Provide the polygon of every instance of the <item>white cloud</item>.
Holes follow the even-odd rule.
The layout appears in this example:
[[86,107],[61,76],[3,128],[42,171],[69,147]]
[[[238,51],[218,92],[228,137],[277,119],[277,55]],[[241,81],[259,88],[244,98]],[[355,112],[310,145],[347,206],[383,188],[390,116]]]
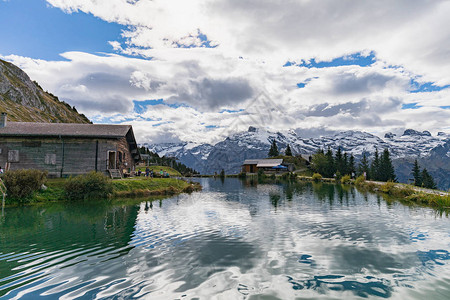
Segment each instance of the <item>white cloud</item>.
[[[82,112],[98,120],[114,116],[117,122],[132,122],[141,141],[165,141],[188,140],[214,142],[226,127],[242,129],[255,122],[257,112],[250,109],[255,98],[262,93],[278,106],[277,112],[270,112],[273,117],[260,121],[272,129],[302,128],[313,132],[315,127],[321,130],[357,129],[377,133],[408,127],[435,132],[449,129],[450,111],[438,107],[450,105],[450,89],[429,93],[410,93],[411,80],[422,83],[431,81],[440,86],[450,84],[450,22],[448,18],[450,7],[449,1],[337,1],[217,0],[143,0],[137,1],[115,0],[46,0],[52,5],[70,13],[81,11],[89,13],[106,21],[127,25],[128,29],[123,34],[127,42],[109,41],[113,51],[138,57],[132,58],[116,55],[99,55],[77,52],[67,52],[62,55],[68,61],[47,61],[11,56],[5,58],[20,66],[46,89],[75,106]],[[365,68],[355,65],[323,68],[281,67],[287,61],[326,61],[355,53],[366,55],[374,54],[377,62]],[[139,114],[133,111],[133,100],[141,101],[162,98],[167,105],[148,106],[146,112]],[[402,109],[402,104],[417,103],[418,109]],[[214,48],[205,48],[205,34]],[[304,83],[304,88],[298,88],[297,83]],[[221,113],[224,109],[238,112]],[[178,48],[190,46],[197,48]]]

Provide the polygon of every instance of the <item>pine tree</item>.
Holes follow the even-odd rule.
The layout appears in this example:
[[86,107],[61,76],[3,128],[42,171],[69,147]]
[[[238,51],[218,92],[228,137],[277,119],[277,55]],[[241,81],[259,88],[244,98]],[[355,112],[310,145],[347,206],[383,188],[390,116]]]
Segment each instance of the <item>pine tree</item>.
[[335,155],[335,166],[337,172],[338,170],[341,174],[345,174],[343,168],[344,170],[344,162],[342,152],[340,147],[338,147],[338,149]]
[[352,153],[350,156],[348,168],[349,174],[351,175],[356,173],[355,163],[355,159]]
[[275,138],[272,142],[271,147],[268,154],[269,157],[274,157],[279,155],[278,147],[277,146]]
[[363,152],[363,155],[361,160],[359,164],[358,171],[359,175],[364,175],[364,172],[366,175],[366,179],[370,179],[370,166],[369,161],[367,157],[366,152]]
[[417,159],[416,159],[414,163],[414,166],[412,171],[414,179],[414,185],[417,186],[421,186],[422,184],[422,178],[420,168]]
[[345,152],[343,156],[343,164],[341,172],[341,174],[346,175],[346,174],[350,174],[349,169],[349,161],[347,152]]
[[396,181],[395,171],[391,160],[389,150],[386,148],[383,152],[381,158],[380,157],[379,172],[379,178],[378,180],[386,182],[389,181]]
[[374,155],[374,159],[372,162],[370,170],[371,175],[370,176],[372,180],[380,180],[379,171],[380,164],[379,155],[379,154],[377,147]]
[[323,175],[328,178],[332,178],[335,172],[336,172],[335,163],[332,151],[329,146],[328,149],[325,155],[326,159],[326,170]]
[[288,143],[286,150],[285,151],[285,155],[288,156],[292,156],[292,152],[289,144]]
[[422,186],[426,188],[432,189],[436,189],[436,185],[434,181],[432,176],[429,174],[426,168],[425,167],[422,171],[421,175],[422,181]]

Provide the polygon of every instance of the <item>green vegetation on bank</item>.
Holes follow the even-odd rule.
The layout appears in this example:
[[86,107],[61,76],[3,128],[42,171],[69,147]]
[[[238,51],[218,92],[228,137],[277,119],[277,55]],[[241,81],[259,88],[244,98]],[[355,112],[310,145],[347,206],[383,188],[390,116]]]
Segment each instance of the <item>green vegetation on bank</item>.
[[[324,178],[318,173],[314,173],[312,177],[300,176],[293,177],[293,176],[286,177],[285,179],[297,179],[303,181],[321,182],[348,185],[354,184],[360,191],[366,192],[381,193],[384,195],[394,197],[391,199],[396,199],[405,202],[418,204],[442,210],[446,210],[450,209],[450,193],[436,190],[420,188],[412,185],[397,183],[390,181],[386,182],[366,181],[363,175],[360,176],[353,180],[347,175],[343,176],[340,180],[336,180],[336,178]],[[278,177],[283,178],[283,175]]]
[[355,180],[355,185],[361,190],[373,192],[380,192],[387,195],[393,196],[403,201],[411,202],[440,209],[450,209],[450,193],[446,193],[436,190],[422,189],[412,186],[412,185],[395,183],[391,181],[382,183],[380,182],[371,182],[365,181],[362,175]]
[[184,192],[190,193],[191,192],[201,190],[201,186],[199,184],[171,178],[153,178],[149,179],[143,178],[132,178],[113,181],[113,186],[114,196],[119,197],[132,197],[139,196],[162,195],[172,195]]
[[[181,173],[174,169],[170,167],[166,166],[148,166],[149,170],[154,172],[155,175],[159,176],[161,170],[163,170],[163,172],[167,173],[171,176],[182,176]],[[139,167],[135,170],[137,171],[139,170],[143,173],[141,176],[145,175],[145,171],[147,167],[143,166],[145,167]]]
[[47,177],[47,173],[42,171],[36,170],[16,170],[18,171],[7,172],[3,174],[2,179],[4,183],[7,190],[8,199],[13,199],[11,200],[18,203],[22,203],[32,196],[34,192],[39,190],[46,181]]
[[[116,180],[112,180],[100,173],[93,172],[67,179],[45,179],[45,173],[35,170],[20,170],[16,171],[9,171],[3,175],[3,179],[8,190],[8,195],[6,199],[6,204],[9,205],[61,201],[74,201],[104,199],[110,197],[132,197],[164,195],[172,195],[184,192],[190,193],[191,192],[201,190],[201,186],[197,183],[192,183],[172,178],[151,178],[139,177]],[[15,194],[16,191],[27,190],[27,193]],[[17,178],[22,179],[13,181],[9,178]]]

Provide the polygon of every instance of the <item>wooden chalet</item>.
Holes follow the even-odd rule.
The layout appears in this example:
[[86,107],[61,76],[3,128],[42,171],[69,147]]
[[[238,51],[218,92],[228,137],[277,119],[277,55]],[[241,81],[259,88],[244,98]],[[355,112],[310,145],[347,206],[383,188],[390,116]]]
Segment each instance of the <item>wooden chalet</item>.
[[7,122],[7,115],[2,113],[0,121],[0,166],[7,170],[28,169],[48,170],[49,177],[64,177],[82,174],[95,170],[116,177],[120,177],[124,174],[129,174],[134,172],[136,164],[140,158],[133,130],[131,125],[76,124],[56,123]]
[[260,170],[267,172],[290,171],[288,166],[284,164],[283,163],[283,159],[247,159],[249,160],[245,160],[242,166],[242,172],[247,173],[256,173]]

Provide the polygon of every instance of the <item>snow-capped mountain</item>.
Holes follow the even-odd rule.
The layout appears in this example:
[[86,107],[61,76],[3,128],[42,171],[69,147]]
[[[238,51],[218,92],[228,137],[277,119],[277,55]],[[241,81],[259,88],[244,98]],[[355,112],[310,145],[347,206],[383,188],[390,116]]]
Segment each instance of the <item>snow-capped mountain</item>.
[[305,139],[298,136],[294,130],[289,130],[285,132],[272,132],[254,127],[250,127],[247,131],[234,134],[214,145],[190,143],[168,144],[148,145],[150,150],[157,153],[161,156],[170,156],[177,157],[181,162],[203,174],[219,173],[223,168],[227,174],[239,173],[242,162],[246,159],[263,158],[267,156],[271,142],[275,139],[280,151],[284,151],[289,143],[294,154],[313,154],[320,148],[326,150],[329,146],[334,152],[340,147],[343,152],[351,153],[358,159],[364,151],[370,155],[377,149],[381,152],[385,147],[389,149],[394,160],[402,161],[401,165],[397,164],[400,170],[400,166],[405,170],[398,175],[400,181],[407,181],[409,174],[406,169],[417,157],[427,168],[431,161],[438,165],[437,169],[448,178],[445,185],[440,184],[441,189],[450,187],[450,135],[441,132],[436,136],[432,136],[428,131],[420,132],[410,129],[406,130],[400,137],[388,132],[383,139],[369,133],[357,131],[345,131],[329,136]]

